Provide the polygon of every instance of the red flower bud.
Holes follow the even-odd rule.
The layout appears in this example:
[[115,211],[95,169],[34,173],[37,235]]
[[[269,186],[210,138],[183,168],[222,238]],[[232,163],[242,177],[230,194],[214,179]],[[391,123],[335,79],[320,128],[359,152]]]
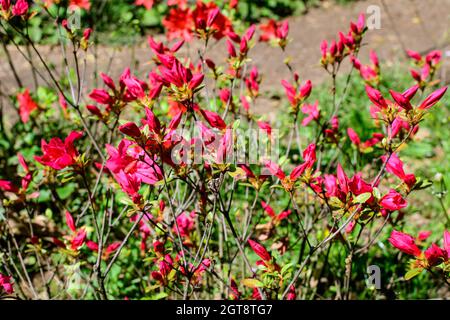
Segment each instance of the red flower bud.
[[394,247],[405,253],[409,255],[412,255],[417,257],[421,255],[421,251],[417,246],[415,243],[414,238],[408,234],[404,233],[394,230],[391,234],[389,241]]
[[132,122],[129,122],[119,127],[119,131],[126,135],[127,135],[134,138],[138,138],[141,136],[141,132],[139,128],[136,124]]
[[393,211],[399,210],[406,207],[407,203],[405,199],[397,192],[395,190],[391,189],[388,194],[382,197],[380,201],[380,205],[384,208],[388,210]]
[[366,86],[366,92],[371,102],[375,104],[377,107],[382,108],[382,109],[387,108],[387,104],[381,93],[377,90],[369,86]]
[[434,266],[439,264],[443,261],[445,261],[448,259],[446,251],[442,249],[434,243],[425,251],[425,255],[429,265]]
[[443,96],[445,94],[448,87],[444,87],[435,91],[428,96],[422,103],[419,107],[419,109],[426,109],[430,108],[438,102]]
[[98,116],[100,119],[102,116],[102,114],[99,108],[93,105],[86,105],[86,107],[90,113],[91,112],[94,115]]
[[412,106],[407,98],[406,98],[400,93],[396,92],[392,90],[389,90],[390,93],[392,97],[399,106],[407,111],[412,109]]
[[248,242],[253,251],[264,261],[269,261],[271,260],[271,256],[263,246],[257,242],[250,239],[249,238]]

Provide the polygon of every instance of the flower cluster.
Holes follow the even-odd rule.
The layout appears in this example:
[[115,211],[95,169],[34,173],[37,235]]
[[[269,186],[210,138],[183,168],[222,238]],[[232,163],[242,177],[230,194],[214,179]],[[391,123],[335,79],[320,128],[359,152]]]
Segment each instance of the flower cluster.
[[[416,238],[396,230],[406,227],[408,213],[417,206],[411,198],[415,192],[428,186],[420,171],[415,171],[403,149],[413,143],[422,123],[447,92],[447,87],[432,81],[442,58],[436,50],[423,57],[412,50],[407,53],[422,71],[412,73],[417,84],[398,92],[403,84],[387,86],[382,76],[381,61],[372,49],[369,54],[370,64],[364,65],[358,57],[366,30],[363,13],[338,40],[321,43],[321,65],[331,79],[331,88],[324,90],[327,99],[318,94],[322,86],[300,77],[288,58],[283,63],[292,78],[277,84],[279,112],[276,117],[261,111],[262,98],[267,98],[260,67],[250,57],[256,41],[268,42],[286,53],[289,45],[289,22],[271,20],[258,24],[246,25],[235,21],[236,0],[222,7],[212,1],[169,0],[163,21],[168,41],[147,37],[148,61],[142,68],[126,67],[120,75],[107,71],[98,73],[99,82],[87,89],[79,58],[85,57],[85,70],[89,70],[90,51],[96,46],[95,24],[82,29],[72,28],[67,20],[54,19],[55,25],[65,33],[61,46],[72,45],[74,73],[65,53],[62,62],[68,75],[61,77],[42,59],[51,87],[38,89],[18,88],[11,97],[19,118],[10,131],[5,129],[2,154],[12,153],[10,158],[0,161],[5,170],[1,174],[0,244],[7,258],[0,274],[0,295],[15,295],[26,298],[47,294],[52,299],[56,294],[105,299],[123,296],[165,298],[294,299],[312,294],[333,297],[339,290],[346,298],[360,286],[352,286],[352,265],[364,254],[372,260],[375,241],[388,241],[397,249],[413,258],[406,280],[426,269],[449,281],[450,233],[445,231],[442,245],[433,244],[422,250],[431,232],[423,232]],[[0,0],[2,18],[10,24],[33,18],[28,2]],[[346,94],[357,89],[359,85],[361,95],[356,106],[358,115],[371,124],[369,128],[350,119],[351,105]],[[46,285],[34,292],[33,281],[24,281],[23,274],[47,277],[47,269],[54,274]],[[336,86],[345,60],[352,67],[345,87]],[[70,0],[68,9],[90,10],[93,3],[87,0]],[[220,41],[226,57],[222,61],[207,50]],[[134,5],[152,9],[158,1],[136,0]],[[69,284],[73,278],[86,286],[83,293]],[[350,81],[353,70],[358,70],[362,80]],[[12,284],[18,282],[24,292],[15,292]],[[388,240],[385,229],[394,230]],[[21,35],[20,26],[10,31]],[[45,1],[47,9],[55,1]],[[16,273],[18,262],[23,270]],[[331,274],[333,268],[343,271]]]

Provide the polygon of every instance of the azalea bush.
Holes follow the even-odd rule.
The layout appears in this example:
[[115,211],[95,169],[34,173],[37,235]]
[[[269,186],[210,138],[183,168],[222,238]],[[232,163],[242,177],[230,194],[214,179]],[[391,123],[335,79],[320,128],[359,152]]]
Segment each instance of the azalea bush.
[[[396,82],[382,67],[374,50],[367,59],[359,54],[367,30],[363,13],[334,39],[326,39],[317,50],[317,60],[330,81],[318,86],[300,76],[287,58],[284,63],[291,76],[279,83],[280,105],[272,117],[258,110],[265,94],[259,89],[264,77],[248,56],[256,42],[264,42],[274,50],[286,51],[290,43],[288,21],[269,20],[261,24],[247,25],[234,19],[238,2],[168,1],[168,10],[161,22],[167,35],[163,43],[147,37],[150,61],[144,76],[127,66],[117,79],[105,72],[89,75],[87,55],[95,46],[96,23],[78,30],[63,16],[50,14],[56,8],[91,11],[90,1],[38,2],[0,0],[2,41],[29,48],[18,52],[27,58],[29,70],[46,84],[33,88],[23,86],[25,75],[18,73],[14,59],[8,58],[15,93],[5,96],[1,122],[0,175],[0,297],[20,299],[336,299],[409,297],[414,288],[447,288],[450,282],[450,236],[445,183],[448,175],[423,176],[412,170],[425,162],[407,163],[408,150],[416,150],[421,130],[432,122],[442,126],[435,136],[446,134],[447,126],[438,120],[448,118],[445,84],[437,78],[442,52],[434,51],[422,55],[410,49],[411,71]],[[29,29],[35,18],[52,21],[60,43],[62,69],[54,67],[30,36]],[[432,223],[416,231],[410,213],[423,210],[427,204],[410,200],[434,189]],[[224,42],[227,51],[223,60],[209,54],[211,44]],[[368,266],[379,266],[381,281],[369,282]],[[199,51],[183,51],[183,47],[196,42]],[[360,121],[349,118],[350,110],[357,110]],[[98,85],[91,87],[87,79],[98,77]],[[136,5],[153,5],[153,1],[136,1]]]

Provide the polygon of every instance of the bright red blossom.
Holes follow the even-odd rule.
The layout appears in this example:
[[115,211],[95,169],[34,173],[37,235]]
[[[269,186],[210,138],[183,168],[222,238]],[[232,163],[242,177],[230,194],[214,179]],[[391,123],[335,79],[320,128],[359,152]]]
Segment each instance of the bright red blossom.
[[31,97],[29,89],[27,89],[22,93],[17,94],[17,98],[19,105],[19,112],[21,119],[23,123],[27,123],[30,119],[30,115],[33,111],[38,109],[38,106],[36,102]]
[[394,247],[407,254],[410,255],[416,256],[416,257],[421,255],[421,251],[417,246],[413,237],[408,234],[404,233],[394,230],[391,234],[389,241]]
[[73,165],[77,163],[78,152],[74,146],[74,141],[81,138],[84,132],[74,131],[69,134],[69,136],[63,141],[59,138],[52,138],[49,143],[45,142],[46,141],[42,139],[41,146],[43,152],[43,156],[35,156],[35,160],[44,165],[52,168],[56,170],[60,170]]

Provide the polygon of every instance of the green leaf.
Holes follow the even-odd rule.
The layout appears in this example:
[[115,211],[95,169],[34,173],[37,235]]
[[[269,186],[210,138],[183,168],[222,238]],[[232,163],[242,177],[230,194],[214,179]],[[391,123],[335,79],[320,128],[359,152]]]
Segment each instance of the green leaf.
[[373,194],[376,199],[380,199],[381,198],[381,194],[378,188],[376,187],[374,187],[373,190]]
[[420,177],[412,189],[415,190],[420,190],[425,189],[433,185],[433,182],[429,180],[421,180]]
[[412,269],[407,272],[404,277],[405,280],[409,280],[418,275],[421,273],[422,273],[423,269],[421,268],[414,268],[416,269]]
[[287,263],[289,264],[284,265],[281,270],[281,272],[280,270],[281,275],[285,275],[288,271],[289,273],[289,268],[290,270],[293,266],[293,264],[291,263]]
[[344,205],[340,199],[336,197],[331,197],[328,202],[330,205],[331,206],[335,208],[342,208]]
[[233,124],[232,128],[234,129],[232,130],[237,130],[239,128],[240,124],[240,119],[237,119]]
[[263,283],[256,279],[249,278],[242,280],[242,284],[245,286],[252,288],[263,287]]
[[169,295],[165,292],[161,292],[159,293],[158,293],[152,296],[151,299],[154,300],[160,300],[165,298]]
[[370,192],[366,192],[366,193],[361,194],[357,196],[357,197],[353,199],[353,203],[361,204],[367,202],[370,198],[372,194]]

